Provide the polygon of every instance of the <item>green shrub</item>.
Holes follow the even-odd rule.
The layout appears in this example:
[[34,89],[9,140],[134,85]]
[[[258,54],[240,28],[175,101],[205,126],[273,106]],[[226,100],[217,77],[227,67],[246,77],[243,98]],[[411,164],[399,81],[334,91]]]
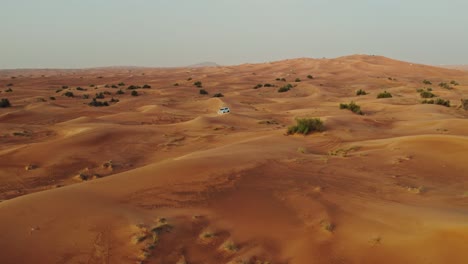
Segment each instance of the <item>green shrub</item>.
[[203,87],[202,86],[202,82],[200,81],[196,81],[195,83],[194,81],[194,85],[199,88]]
[[131,93],[132,96],[138,96],[139,95],[137,91],[135,90],[134,89]]
[[383,92],[378,94],[377,97],[378,99],[383,98],[392,98],[392,97],[391,93],[390,93],[386,91]]
[[363,95],[367,95],[367,92],[361,89],[360,88],[357,92],[356,90],[356,95],[359,96]]
[[423,104],[435,104],[444,106],[449,107],[450,107],[450,102],[449,100],[445,100],[440,98],[435,99],[437,100],[432,99],[428,100],[426,99],[421,102]]
[[451,90],[452,88],[448,83],[442,82],[437,85],[445,89]]
[[121,89],[120,89],[115,93],[118,94],[125,94],[125,92]]
[[63,94],[63,95],[67,97],[74,97],[74,94],[72,92],[68,91]]
[[352,100],[349,104],[345,104],[341,103],[340,105],[340,109],[347,109],[357,114],[362,115],[363,115],[363,113],[360,108],[360,106],[355,103]]
[[4,98],[3,97],[0,101],[0,108],[4,108],[11,107],[11,105],[8,99]]
[[90,105],[88,106],[99,107],[109,106],[109,105],[107,101],[101,102],[102,101],[97,101],[95,97],[90,103],[87,104]]
[[212,96],[215,97],[223,97],[225,96],[221,93],[216,93]]
[[454,80],[453,80],[449,83],[455,86],[458,86],[460,84]]
[[424,90],[420,92],[421,99],[422,98],[431,98],[436,97],[436,95],[429,91],[426,91]]
[[311,75],[308,75],[307,78],[309,79],[313,79],[315,78]]
[[301,82],[301,79],[300,78],[296,78],[295,81],[296,82]]
[[306,135],[310,133],[315,131],[319,132],[324,131],[325,128],[322,121],[318,118],[296,118],[296,125],[288,127],[287,134],[293,134],[297,133]]
[[280,93],[289,91],[292,87],[293,88],[294,87],[290,84],[288,84],[284,86],[279,88],[278,91]]
[[200,89],[199,92],[201,95],[207,95],[208,93],[206,90],[202,89]]
[[423,84],[428,85],[432,85],[432,82],[428,80],[423,80]]

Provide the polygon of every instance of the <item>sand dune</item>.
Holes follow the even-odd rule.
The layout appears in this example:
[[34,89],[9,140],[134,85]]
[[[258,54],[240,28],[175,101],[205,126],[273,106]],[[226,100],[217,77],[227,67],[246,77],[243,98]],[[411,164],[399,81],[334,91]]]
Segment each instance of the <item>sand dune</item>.
[[[355,55],[332,59],[294,59],[268,63],[231,66],[161,69],[145,68],[103,68],[76,70],[0,70],[0,98],[8,98],[13,107],[0,109],[0,263],[247,263],[251,264],[266,263],[466,263],[468,170],[468,112],[459,107],[461,98],[468,99],[468,76],[465,71],[402,62],[379,56]],[[286,135],[286,129],[299,117],[318,117],[324,121],[325,131],[306,135]],[[434,104],[421,104],[422,99],[417,89],[429,87],[437,98],[450,100],[450,107]],[[109,106],[93,107],[88,105],[96,94],[102,93]],[[353,101],[361,106],[362,116],[338,106]],[[223,106],[231,107],[232,113],[220,116],[216,111]],[[209,95],[201,95],[195,81],[200,81]],[[278,89],[288,83],[296,87],[279,94]],[[377,94],[389,91],[393,98],[377,99]],[[140,86],[137,97],[131,95],[130,85]],[[358,89],[366,90],[367,95],[355,96]],[[440,82],[448,83],[450,88],[438,86]],[[216,93],[222,93],[225,97],[212,97]],[[73,97],[64,96],[67,91],[73,93]],[[8,83],[13,91],[5,92]],[[422,80],[430,80],[432,84],[423,84]]]

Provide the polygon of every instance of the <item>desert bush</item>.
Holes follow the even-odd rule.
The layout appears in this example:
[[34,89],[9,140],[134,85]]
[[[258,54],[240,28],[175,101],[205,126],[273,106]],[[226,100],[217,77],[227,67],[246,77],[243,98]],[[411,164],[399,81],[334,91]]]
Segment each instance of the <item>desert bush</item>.
[[199,88],[203,87],[202,86],[202,82],[200,81],[196,81],[195,83],[194,81],[194,85]]
[[286,82],[286,79],[285,78],[281,78],[281,81]]
[[437,85],[445,89],[451,90],[452,88],[449,84],[445,82],[442,82]]
[[208,93],[206,90],[202,89],[200,89],[199,92],[199,94],[203,95],[207,95]]
[[0,108],[2,108],[11,107],[11,104],[8,99],[4,98],[3,97],[0,101]]
[[274,79],[277,81],[278,81],[282,80],[279,78]]
[[116,103],[120,101],[119,99],[116,99],[112,97],[113,98],[109,101],[112,103]]
[[56,98],[52,96],[48,98],[51,100],[56,100]]
[[64,89],[68,89],[69,87],[65,85],[60,88]]
[[64,90],[62,89],[58,89],[54,92],[58,93]]
[[139,95],[137,91],[135,90],[134,89],[131,93],[132,96],[138,96]]
[[82,97],[84,99],[89,99],[89,95],[87,94],[83,94]]
[[453,80],[449,83],[455,86],[458,86],[460,84],[454,80]]
[[221,93],[216,93],[212,96],[215,97],[223,97],[225,96]]
[[377,97],[378,99],[383,98],[392,98],[392,97],[391,93],[390,93],[386,91],[383,92],[378,94]]
[[426,99],[420,102],[423,104],[434,104],[434,100],[432,99],[428,100]]
[[107,84],[103,87],[106,88],[110,88],[110,86],[111,85]]
[[263,84],[258,84],[253,88],[256,89],[263,87]]
[[112,86],[111,84],[111,88],[115,88],[114,89],[118,88],[118,86],[113,84]]
[[315,78],[311,75],[307,75],[307,78],[309,79],[313,79]]
[[445,100],[440,98],[438,98],[435,100],[435,104],[444,106],[449,107],[450,107],[450,102],[449,100]]
[[96,93],[95,98],[98,99],[104,99],[105,97],[103,92],[99,92],[101,93]]
[[118,94],[125,94],[125,92],[121,89],[120,89],[115,93]]
[[289,84],[288,84],[284,86],[279,88],[278,91],[279,93],[286,92],[293,88],[293,85]]
[[426,91],[424,90],[420,92],[421,99],[422,98],[431,98],[436,97],[436,95],[429,91]]
[[89,103],[88,104],[89,106],[96,107],[100,107],[109,106],[108,102],[107,101],[101,102],[103,101],[97,101],[96,98],[92,98],[94,99]]
[[76,90],[82,91],[86,91],[87,90],[81,87],[77,87]]
[[68,91],[63,94],[63,95],[67,97],[74,97],[74,96],[73,92]]
[[354,113],[361,115],[363,115],[363,113],[360,108],[360,106],[355,103],[352,100],[349,104],[345,104],[341,103],[340,105],[340,109],[347,109],[353,112]]
[[363,95],[367,95],[367,92],[361,89],[360,88],[357,92],[356,90],[356,95],[359,96]]
[[322,121],[318,118],[296,118],[296,125],[288,127],[287,134],[293,134],[297,133],[306,135],[310,133],[315,131],[320,132],[324,130],[325,129]]
[[134,85],[130,85],[127,89],[128,90],[134,90],[139,89],[142,87]]
[[95,85],[94,84],[90,84],[89,87],[95,87]]
[[146,84],[145,85],[144,84],[142,88],[145,89],[149,89],[152,87],[150,85]]
[[262,86],[266,87],[274,87],[274,85],[269,83],[267,83]]
[[120,82],[119,84],[118,82],[118,86],[125,86],[125,83],[124,82]]
[[301,82],[301,79],[300,78],[296,78],[295,81],[296,82]]
[[12,92],[14,91],[10,88],[9,87],[6,91],[5,89],[5,92]]
[[179,86],[179,83],[176,83],[172,86]]
[[424,83],[422,84],[428,85],[432,85],[432,82],[428,80],[424,79],[426,80],[421,81]]
[[103,94],[106,95],[111,95],[111,92],[107,91],[104,91]]
[[190,76],[187,80],[187,81],[191,81],[192,79]]
[[461,106],[464,110],[468,110],[468,99],[461,99]]

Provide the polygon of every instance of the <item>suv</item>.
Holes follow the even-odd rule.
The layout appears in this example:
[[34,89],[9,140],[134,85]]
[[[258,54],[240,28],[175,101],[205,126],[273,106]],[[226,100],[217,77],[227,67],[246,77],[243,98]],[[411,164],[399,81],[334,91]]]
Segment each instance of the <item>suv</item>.
[[227,107],[223,107],[218,110],[218,114],[221,114],[230,113],[230,109]]

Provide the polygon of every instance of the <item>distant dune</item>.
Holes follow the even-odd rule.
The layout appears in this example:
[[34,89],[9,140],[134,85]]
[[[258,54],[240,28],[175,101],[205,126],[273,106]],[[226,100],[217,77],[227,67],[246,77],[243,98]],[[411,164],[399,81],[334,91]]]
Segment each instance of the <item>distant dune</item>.
[[468,65],[443,65],[440,67],[452,69],[464,70],[468,70]]
[[[399,61],[379,56],[353,55],[332,59],[301,58],[266,63],[225,66],[206,63],[180,68],[134,68],[118,67],[72,70],[0,70],[0,99],[4,99],[0,115],[0,263],[152,263],[195,264],[246,263],[250,264],[411,263],[467,263],[468,219],[468,112],[461,107],[461,99],[468,99],[468,75],[463,71]],[[321,118],[324,130],[306,135],[287,133],[297,118]],[[223,106],[231,107],[231,114],[219,115],[216,111]]]
[[190,68],[208,67],[216,67],[221,66],[214,62],[202,62],[200,63],[199,63],[188,66]]

